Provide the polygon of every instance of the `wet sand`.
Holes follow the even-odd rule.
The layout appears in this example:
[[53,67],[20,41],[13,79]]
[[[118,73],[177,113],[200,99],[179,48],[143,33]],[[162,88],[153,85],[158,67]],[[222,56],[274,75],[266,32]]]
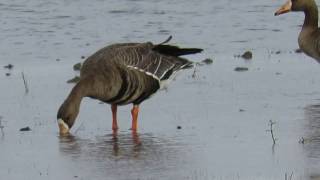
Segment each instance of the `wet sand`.
[[[320,127],[319,123],[320,111],[320,80],[318,63],[301,53],[294,53],[298,46],[297,38],[304,15],[297,13],[276,17],[272,15],[282,1],[230,1],[218,0],[214,2],[208,0],[196,1],[159,1],[133,0],[119,1],[111,0],[44,2],[37,0],[30,0],[23,3],[19,1],[6,1],[0,3],[0,61],[0,114],[1,118],[0,151],[0,177],[8,180],[23,179],[166,179],[282,179],[293,174],[293,179],[317,179],[320,175]],[[173,35],[173,43],[189,47],[205,48],[204,54],[189,56],[195,61],[200,61],[206,58],[214,59],[212,64],[191,70],[181,73],[166,91],[162,91],[141,105],[139,120],[139,132],[134,134],[129,130],[131,122],[130,111],[131,105],[118,108],[120,130],[116,135],[111,132],[111,113],[110,106],[88,98],[83,100],[80,112],[71,137],[59,137],[56,116],[57,109],[66,97],[73,85],[65,82],[78,74],[72,68],[74,64],[83,61],[82,56],[88,56],[106,45],[117,42],[142,42],[147,41],[160,42],[166,39],[169,35]],[[273,130],[276,140],[275,146],[268,130],[270,120],[276,123]],[[252,60],[245,60],[238,56],[249,49],[253,54]],[[29,90],[26,95],[22,75],[23,71]],[[247,67],[248,71],[233,71],[237,67]],[[25,127],[30,127],[31,131],[22,132],[18,131]],[[2,67],[9,64],[15,65],[11,70]]]

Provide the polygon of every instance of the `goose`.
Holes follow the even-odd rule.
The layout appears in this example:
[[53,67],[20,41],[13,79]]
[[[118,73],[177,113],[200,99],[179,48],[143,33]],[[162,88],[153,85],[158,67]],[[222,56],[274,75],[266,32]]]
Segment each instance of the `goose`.
[[299,35],[298,42],[300,48],[304,53],[313,58],[319,62],[320,62],[320,31],[318,27],[318,9],[315,1],[313,0],[289,0],[275,12],[275,16],[276,16],[292,11],[300,11],[304,12],[305,16],[304,23],[302,27],[302,29]]
[[134,104],[131,111],[132,119],[131,131],[137,131],[137,122],[139,110],[139,105],[148,98],[162,88],[167,81],[173,78],[178,71],[192,67],[193,62],[185,58],[179,57],[185,55],[199,53],[204,49],[196,48],[181,48],[177,46],[166,44],[171,40],[172,35],[166,40],[159,44],[154,44],[150,42],[138,43],[124,43],[112,44],[99,50],[85,60],[80,71],[80,80],[72,89],[68,96],[60,107],[57,114],[57,118],[60,134],[68,134],[75,121],[79,111],[81,100],[85,97],[96,99],[111,105],[112,117],[112,128],[115,132],[118,128],[117,117],[117,106],[121,105]]

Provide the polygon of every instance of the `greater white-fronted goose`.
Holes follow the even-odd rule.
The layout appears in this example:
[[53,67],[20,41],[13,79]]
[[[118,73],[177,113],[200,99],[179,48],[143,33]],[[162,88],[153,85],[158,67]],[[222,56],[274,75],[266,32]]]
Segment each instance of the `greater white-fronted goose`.
[[300,49],[306,54],[312,57],[318,61],[319,63],[320,61],[320,31],[318,27],[318,9],[315,1],[313,0],[288,0],[283,6],[278,9],[275,13],[276,16],[282,14],[292,11],[300,11],[304,12],[305,16],[304,25],[303,23],[302,29],[299,35],[298,41]]
[[162,87],[163,83],[173,77],[177,71],[192,67],[192,62],[179,56],[202,52],[202,49],[194,48],[180,48],[177,46],[167,45],[171,38],[171,35],[165,42],[155,45],[150,42],[142,43],[129,43],[113,44],[103,48],[95,53],[85,60],[80,72],[80,81],[74,87],[67,98],[60,107],[57,114],[57,118],[60,132],[62,134],[67,134],[73,125],[78,114],[81,101],[83,97],[90,97],[111,104],[112,116],[112,130],[118,130],[117,117],[117,105],[124,105],[132,103],[133,107],[131,111],[132,117],[132,125],[131,130],[137,131],[137,120],[139,109],[139,104],[148,98]]

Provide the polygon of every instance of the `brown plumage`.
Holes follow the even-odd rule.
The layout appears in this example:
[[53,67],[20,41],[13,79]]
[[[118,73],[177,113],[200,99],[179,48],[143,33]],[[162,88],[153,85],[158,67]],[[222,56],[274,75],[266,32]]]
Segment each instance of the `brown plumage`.
[[184,58],[178,57],[184,55],[198,53],[203,49],[193,48],[180,48],[176,46],[165,45],[171,39],[171,35],[168,40],[160,44],[155,45],[150,42],[142,43],[130,43],[114,44],[106,47],[98,51],[91,56],[84,62],[80,72],[80,80],[75,86],[67,98],[59,109],[57,116],[59,126],[61,134],[68,133],[74,122],[78,114],[81,101],[83,97],[90,97],[102,101],[111,105],[113,119],[112,126],[114,130],[118,129],[116,113],[117,114],[117,105],[124,105],[132,103],[134,105],[132,111],[132,130],[137,130],[137,119],[139,108],[139,104],[148,98],[160,89],[164,82],[170,79],[178,71],[187,68],[192,67],[192,62]]
[[305,16],[304,25],[303,23],[302,29],[299,35],[298,41],[300,49],[305,53],[320,62],[320,31],[318,27],[318,9],[315,1],[313,0],[288,0],[281,8],[276,11],[275,15],[278,15],[286,13],[292,11],[299,11],[304,12]]

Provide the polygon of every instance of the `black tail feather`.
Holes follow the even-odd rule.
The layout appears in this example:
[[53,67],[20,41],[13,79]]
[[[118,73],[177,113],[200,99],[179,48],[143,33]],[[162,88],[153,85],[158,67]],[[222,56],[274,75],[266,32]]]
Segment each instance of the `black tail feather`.
[[159,53],[169,55],[178,57],[179,56],[191,54],[199,53],[203,51],[203,49],[195,48],[180,48],[176,46],[168,45],[159,44],[154,47],[153,50],[159,52]]
[[158,45],[162,45],[168,43],[172,38],[171,34],[164,42],[158,44]]

